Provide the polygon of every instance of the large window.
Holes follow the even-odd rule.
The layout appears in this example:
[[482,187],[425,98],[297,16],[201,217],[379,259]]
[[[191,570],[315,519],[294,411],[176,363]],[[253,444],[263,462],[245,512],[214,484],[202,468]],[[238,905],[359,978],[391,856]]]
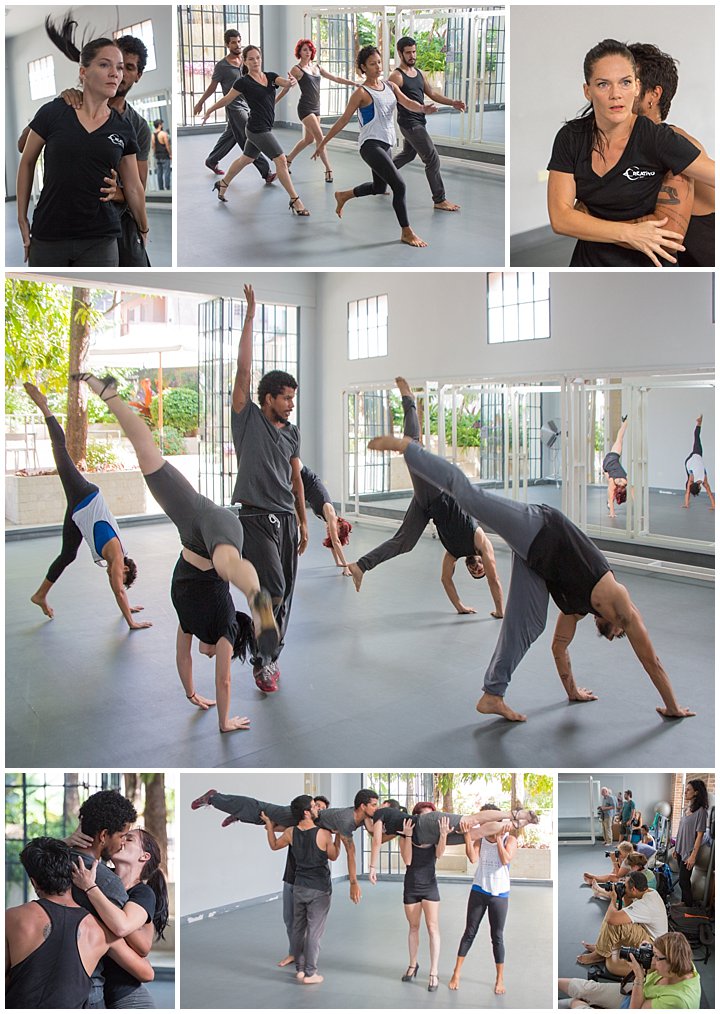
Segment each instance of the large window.
[[[223,37],[226,29],[237,29],[241,34],[243,45],[253,44],[262,46],[260,5],[248,5],[218,4],[214,5],[178,5],[178,53],[182,95],[182,125],[192,125],[196,123],[193,107],[204,93],[210,81],[215,64],[227,55]],[[210,118],[209,122],[225,122],[225,112],[222,108]]]
[[117,39],[127,35],[140,39],[146,46],[148,53],[146,65],[144,69],[146,73],[154,70],[157,68],[152,20],[146,20],[138,23],[133,24],[114,32],[113,37]]
[[348,302],[348,355],[351,360],[383,356],[387,356],[388,304],[387,294]]
[[36,100],[47,97],[55,96],[56,92],[54,69],[54,61],[52,56],[47,56],[31,61],[28,65],[28,75],[31,99]]
[[487,286],[488,320],[488,343],[504,343],[549,338],[550,334],[549,289],[549,272],[489,272]]

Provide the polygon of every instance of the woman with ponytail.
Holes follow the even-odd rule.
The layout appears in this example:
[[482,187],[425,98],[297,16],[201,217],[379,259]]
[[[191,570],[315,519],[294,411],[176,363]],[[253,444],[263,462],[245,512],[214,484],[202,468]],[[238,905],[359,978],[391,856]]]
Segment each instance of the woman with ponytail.
[[[169,916],[167,882],[161,867],[162,858],[159,844],[152,834],[138,827],[126,835],[122,849],[113,856],[112,863],[128,894],[128,900],[122,910],[106,897],[95,883],[96,860],[91,868],[86,868],[81,861],[73,877],[74,884],[85,892],[98,917],[112,933],[125,939],[126,943],[144,958],[150,951],[155,937],[162,938]],[[103,963],[105,980],[104,995],[106,1008],[124,1008],[147,1009],[155,1006],[146,987],[112,960],[106,958]]]
[[692,180],[697,180],[714,188],[714,162],[686,138],[665,125],[635,113],[641,87],[631,49],[617,40],[605,39],[588,52],[584,61],[584,95],[590,105],[576,118],[565,124],[556,136],[549,165],[548,198],[549,217],[554,232],[578,239],[569,266],[640,266],[676,264],[692,209]]
[[[68,14],[58,28],[48,16],[45,23],[48,37],[70,59],[78,63],[83,90],[82,108],[74,109],[59,97],[40,107],[33,118],[18,169],[17,184],[18,222],[25,251],[25,259],[31,267],[118,266],[118,238],[121,234],[120,216],[112,201],[115,185],[104,186],[115,171],[121,175],[125,198],[144,240],[148,233],[145,197],[137,166],[138,143],[132,126],[107,104],[114,97],[123,77],[124,56],[112,38],[98,38],[79,47],[75,41],[77,23]],[[43,187],[30,225],[27,217],[36,163],[44,147],[45,155]]]

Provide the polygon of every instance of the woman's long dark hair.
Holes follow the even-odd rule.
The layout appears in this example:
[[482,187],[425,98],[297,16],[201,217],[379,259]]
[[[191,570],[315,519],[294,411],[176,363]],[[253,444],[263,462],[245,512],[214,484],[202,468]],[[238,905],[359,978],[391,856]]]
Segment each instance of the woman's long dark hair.
[[[628,60],[633,70],[633,74],[637,77],[637,70],[635,60],[631,51],[625,44],[613,39],[605,39],[592,48],[585,56],[583,66],[585,82],[589,84],[596,63],[601,59],[607,56],[620,56]],[[604,160],[604,149],[607,143],[607,139],[603,131],[598,127],[592,103],[588,104],[570,124],[587,133],[590,141],[590,153],[595,150]]]
[[143,850],[149,853],[150,857],[143,866],[140,876],[141,880],[153,890],[156,900],[154,916],[152,921],[158,938],[163,938],[163,934],[169,918],[169,904],[166,878],[160,867],[162,860],[161,850],[159,844],[153,835],[145,829],[138,829],[141,838]]
[[701,779],[692,779],[687,783],[695,790],[696,794],[690,804],[690,811],[695,812],[701,808],[709,809],[709,801],[706,783]]
[[86,43],[82,41],[79,49],[75,39],[78,22],[73,19],[72,13],[68,12],[58,27],[49,15],[45,20],[46,33],[55,46],[70,60],[84,67],[88,67],[100,49],[109,46],[119,48],[115,40],[104,37],[92,40]]
[[254,626],[252,619],[245,613],[236,611],[236,620],[238,624],[238,630],[234,641],[232,659],[239,658],[241,662],[245,662],[249,652],[254,652],[256,648]]

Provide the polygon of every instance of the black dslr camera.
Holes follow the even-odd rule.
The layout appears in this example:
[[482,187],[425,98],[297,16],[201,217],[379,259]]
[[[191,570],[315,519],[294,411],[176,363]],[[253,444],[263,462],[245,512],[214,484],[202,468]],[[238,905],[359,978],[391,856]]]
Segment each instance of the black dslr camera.
[[610,858],[615,857],[615,859],[620,859],[620,853],[618,849],[614,850],[606,851],[605,854],[606,858]]
[[614,887],[616,896],[618,909],[622,909],[622,901],[626,892],[626,886],[624,881],[618,881],[616,882],[612,882],[598,883],[597,886],[610,893]]
[[647,971],[651,968],[653,957],[653,948],[651,944],[647,943],[643,943],[638,947],[621,946],[619,949],[619,957],[627,961],[631,955],[634,956],[640,966]]

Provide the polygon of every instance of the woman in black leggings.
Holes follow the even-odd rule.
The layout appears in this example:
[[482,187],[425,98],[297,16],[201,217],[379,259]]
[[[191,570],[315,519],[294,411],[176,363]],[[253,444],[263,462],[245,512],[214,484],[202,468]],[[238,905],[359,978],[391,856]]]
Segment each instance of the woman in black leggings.
[[393,195],[393,208],[401,228],[401,241],[415,247],[427,247],[426,243],[410,228],[405,201],[406,186],[392,160],[392,150],[396,142],[394,115],[397,103],[414,112],[435,113],[438,106],[416,102],[407,98],[394,83],[382,80],[382,60],[379,50],[373,46],[366,46],[358,52],[357,67],[366,79],[351,96],[345,111],[317,146],[313,159],[321,157],[328,142],[346,126],[357,111],[360,124],[358,140],[361,158],[372,168],[372,183],[364,183],[350,190],[335,192],[337,214],[341,219],[344,205],[354,197],[384,194],[389,185]]
[[486,912],[489,916],[492,946],[496,968],[495,995],[505,994],[504,977],[505,947],[503,934],[509,902],[510,880],[510,862],[517,849],[517,840],[510,832],[496,836],[490,836],[475,842],[466,834],[466,853],[471,862],[478,864],[468,903],[466,926],[459,947],[453,975],[449,983],[449,988],[456,991],[459,987],[461,968]]
[[125,590],[132,585],[137,574],[137,567],[134,561],[126,556],[120,538],[117,522],[109,510],[97,486],[87,481],[75,465],[67,451],[64,432],[49,408],[46,398],[35,385],[24,383],[25,391],[42,413],[49,431],[54,459],[67,501],[67,508],[63,524],[61,552],[49,567],[46,577],[39,588],[31,597],[31,601],[40,607],[46,616],[53,618],[54,612],[47,602],[47,595],[66,567],[74,561],[84,537],[88,543],[96,565],[106,567],[109,581],[119,607],[131,630],[151,627],[151,622],[136,622],[132,614],[142,610],[143,606],[130,606]]
[[[73,379],[84,380],[116,417],[134,449],[146,483],[154,498],[177,528],[183,548],[172,576],[171,597],[179,619],[176,646],[177,668],[188,699],[203,711],[217,703],[198,695],[194,688],[191,649],[193,636],[198,637],[200,653],[215,659],[219,727],[222,733],[248,728],[250,719],[230,716],[231,660],[237,656],[243,660],[255,637],[258,656],[269,659],[277,646],[279,638],[268,593],[261,590],[254,565],[241,558],[243,543],[242,525],[234,514],[198,493],[178,470],[163,458],[146,423],[118,396],[114,379],[108,376],[101,380],[89,373],[73,374]],[[229,587],[230,582],[246,596],[254,621],[254,628],[245,614],[236,613]]]

